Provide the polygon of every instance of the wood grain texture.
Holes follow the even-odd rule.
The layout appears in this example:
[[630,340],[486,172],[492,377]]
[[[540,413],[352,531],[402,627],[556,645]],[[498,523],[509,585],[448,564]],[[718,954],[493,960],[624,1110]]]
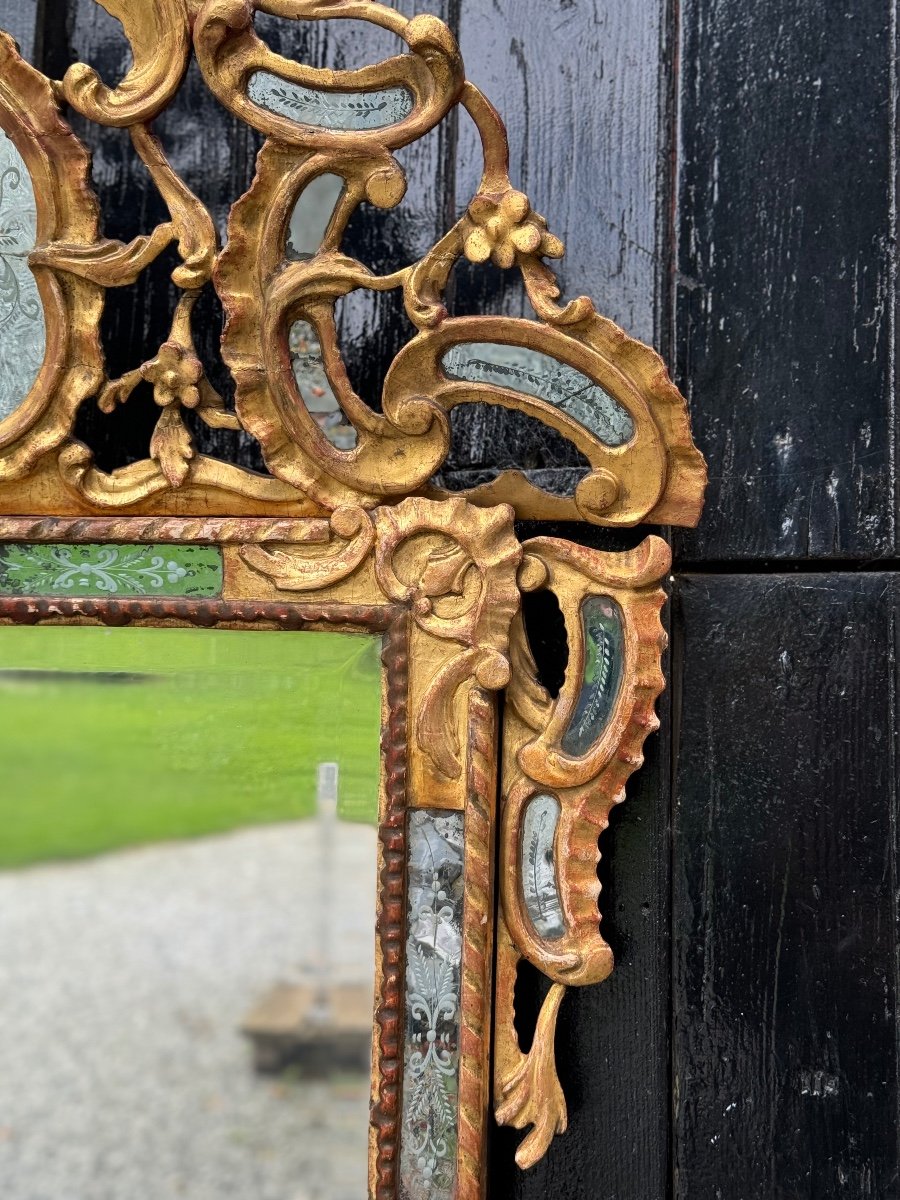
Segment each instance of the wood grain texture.
[[682,19],[676,297],[678,378],[687,390],[699,446],[710,462],[710,488],[702,529],[678,538],[682,557],[692,560],[813,557],[863,558],[896,554],[894,351],[896,255],[896,32],[889,0],[844,4],[806,0],[787,9],[772,0],[748,6],[733,0],[685,0]]
[[[570,1200],[661,1200],[668,1195],[669,1099],[668,1070],[669,1026],[668,950],[668,824],[665,782],[665,739],[657,735],[648,742],[646,764],[629,785],[627,802],[612,813],[610,826],[601,839],[604,920],[603,933],[615,953],[616,967],[609,979],[596,987],[570,990],[563,1001],[556,1040],[557,1066],[567,1099],[569,1130],[554,1140],[545,1159],[527,1172],[518,1171],[512,1158],[521,1135],[504,1128],[493,1131],[489,1200],[546,1200],[560,1196]],[[530,984],[522,990],[529,1008],[535,1006]],[[660,708],[665,726],[668,713],[664,702]]]
[[674,896],[675,1029],[675,1200],[796,1200],[800,1197],[890,1200],[898,1195],[897,882],[897,617],[900,588],[896,574],[687,577],[678,582],[676,617],[682,722],[677,748]]
[[[501,108],[510,136],[512,182],[529,194],[535,209],[549,217],[551,230],[566,243],[567,255],[559,266],[564,297],[591,294],[598,311],[616,321],[632,336],[654,343],[658,229],[656,200],[661,92],[660,57],[663,4],[621,5],[605,0],[459,0],[459,40],[469,77]],[[551,431],[515,413],[473,407],[453,413],[454,448],[442,475],[446,486],[461,486],[485,479],[496,466],[519,466],[536,472],[542,486],[566,493],[584,471],[575,447]],[[471,265],[457,271],[454,311],[532,316],[516,273]],[[460,213],[477,190],[482,158],[470,123],[460,118],[459,147],[455,165],[456,209]]]

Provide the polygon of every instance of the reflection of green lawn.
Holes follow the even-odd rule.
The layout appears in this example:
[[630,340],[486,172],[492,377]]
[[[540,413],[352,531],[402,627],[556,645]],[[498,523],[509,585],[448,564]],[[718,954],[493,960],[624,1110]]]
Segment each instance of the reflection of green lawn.
[[[302,818],[314,811],[317,764],[333,760],[340,766],[340,813],[345,819],[375,821],[379,772],[380,694],[379,641],[345,634],[175,629],[109,629],[90,627],[1,627],[0,646],[0,866],[87,855],[127,845],[194,836],[254,824]],[[83,678],[82,673],[107,673],[100,682]]]

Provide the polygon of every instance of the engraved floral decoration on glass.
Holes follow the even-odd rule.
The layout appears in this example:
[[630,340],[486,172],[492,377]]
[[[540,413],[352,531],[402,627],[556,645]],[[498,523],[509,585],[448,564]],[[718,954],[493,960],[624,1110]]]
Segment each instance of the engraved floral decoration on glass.
[[0,128],[0,420],[12,413],[31,391],[44,358],[46,335],[43,309],[28,258],[36,243],[37,217],[34,188],[24,161],[10,138]]
[[545,354],[522,347],[485,343],[467,343],[456,346],[443,357],[443,367],[451,378],[510,388],[553,405],[594,433],[602,443],[611,447],[623,446],[634,436],[635,426],[630,414],[601,387],[576,369]]
[[[361,0],[100,0],[130,46],[130,63],[112,87],[84,62],[53,82],[23,61],[10,37],[0,33],[0,579],[0,611],[9,623],[243,624],[271,631],[372,622],[385,637],[387,730],[383,750],[379,949],[369,1191],[374,1200],[483,1200],[487,1075],[493,1058],[497,1120],[530,1131],[516,1157],[531,1166],[567,1120],[553,1059],[553,1031],[565,987],[604,980],[613,956],[598,932],[597,838],[654,728],[665,638],[658,618],[669,551],[657,537],[618,557],[546,537],[518,545],[512,519],[696,525],[702,506],[706,466],[691,437],[686,403],[657,355],[597,312],[588,296],[564,297],[552,265],[564,244],[511,176],[507,133],[498,111],[467,76],[454,32],[435,16]],[[389,212],[407,201],[401,153],[429,134],[453,133],[461,116],[471,119],[482,156],[477,182],[433,245],[386,275],[354,257],[348,231],[369,206]],[[437,483],[451,449],[453,409],[481,403],[506,407],[539,421],[571,442],[589,468],[570,494],[553,494],[539,474],[513,468],[453,496]],[[191,71],[260,147],[253,178],[222,224],[180,176],[153,131]],[[129,138],[165,213],[126,243],[106,237],[87,152],[69,124],[69,114]],[[107,291],[147,283],[146,271],[163,267],[176,291],[161,337],[135,347],[134,368],[110,378],[100,336]],[[316,23],[321,47],[349,16],[394,40],[394,56],[349,70],[277,55],[258,34],[257,15]],[[353,296],[379,312],[389,292],[409,319],[408,338],[385,371],[380,395],[357,395],[343,350],[340,305]],[[75,434],[79,408],[91,404],[107,415],[151,390],[158,413],[143,457],[110,471]],[[518,613],[521,592],[547,586],[557,594],[569,634],[570,670],[559,696],[550,697],[537,680]],[[453,316],[454,273],[462,259],[518,273],[532,314]],[[552,981],[530,1051],[520,1052],[512,1019],[515,970],[525,958]],[[209,362],[195,324],[211,298],[222,304],[221,363]],[[225,445],[262,458],[259,472],[222,457]],[[502,764],[498,764],[496,691],[506,688]],[[495,892],[494,829],[500,834],[500,909]],[[405,213],[390,227],[408,229],[417,215]]]
[[560,802],[553,795],[543,794],[533,798],[527,805],[523,821],[521,856],[521,871],[525,903],[529,916],[538,935],[550,941],[563,937],[565,926],[556,874],[555,839],[561,812]]
[[595,596],[587,599],[582,606],[581,616],[584,633],[585,655],[583,682],[577,705],[562,741],[562,748],[568,754],[583,755],[602,735],[614,706],[624,671],[624,628],[621,610],[612,598]]
[[404,1200],[453,1200],[456,1170],[464,861],[463,814],[424,810],[411,813],[409,826],[408,911],[405,1069],[401,1163],[401,1195]]
[[368,93],[329,92],[296,85],[268,72],[257,72],[249,80],[248,95],[253,101],[269,111],[307,125],[333,130],[374,130],[384,128],[407,118],[413,110],[414,98],[406,89],[398,88]]
[[71,596],[107,595],[120,597],[154,595],[165,596],[212,597],[221,594],[223,574],[222,553],[218,547],[179,545],[23,544],[0,544],[0,595]]

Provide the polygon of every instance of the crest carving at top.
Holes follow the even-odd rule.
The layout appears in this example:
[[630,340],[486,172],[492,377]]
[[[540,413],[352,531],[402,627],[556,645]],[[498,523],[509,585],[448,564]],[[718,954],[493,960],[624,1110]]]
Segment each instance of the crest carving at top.
[[[563,304],[549,261],[563,256],[563,245],[510,179],[506,130],[495,108],[467,78],[450,29],[431,14],[411,18],[371,0],[102,0],[132,45],[132,65],[118,85],[110,86],[88,64],[76,63],[53,82],[21,59],[11,38],[0,34],[0,142],[3,188],[0,198],[0,352],[8,379],[0,401],[0,511],[103,511],[308,513],[390,505],[410,494],[445,495],[432,482],[451,449],[450,411],[460,404],[487,403],[521,411],[558,431],[578,448],[590,467],[569,498],[549,495],[516,470],[464,493],[475,504],[511,503],[519,517],[580,519],[613,526],[647,521],[690,525],[698,519],[705,479],[704,462],[691,440],[685,404],[656,354],[598,314],[586,296]],[[477,192],[459,218],[421,259],[387,275],[376,274],[342,248],[348,222],[362,203],[388,210],[404,203],[407,180],[394,152],[430,132],[455,108],[464,110],[480,134],[485,166]],[[231,209],[224,246],[208,209],[175,172],[152,124],[178,93],[193,55],[214,97],[264,138],[254,180]],[[127,243],[103,237],[98,201],[91,187],[89,155],[66,123],[68,109],[94,124],[126,130],[170,217]],[[107,373],[99,329],[107,290],[130,285],[171,247],[178,256],[170,277],[178,290],[167,337],[118,378]],[[386,372],[381,397],[359,396],[351,385],[339,342],[334,310],[340,299],[359,291],[398,293],[414,332]],[[397,55],[361,69],[333,70],[299,63],[275,53],[254,29],[256,12],[303,21],[363,20],[397,36]],[[76,411],[85,404],[110,414],[144,385],[160,410],[145,458],[107,474],[73,433]],[[535,318],[448,315],[445,295],[452,269],[462,258],[520,273]],[[208,379],[195,344],[195,303],[204,289],[215,288],[226,316],[220,351],[236,388],[233,408]],[[269,474],[258,474],[198,452],[184,416],[189,410],[212,428],[242,431],[258,442]],[[324,218],[302,207],[325,181],[334,185]],[[308,253],[291,253],[291,227],[298,214],[307,221]],[[332,410],[323,420],[323,394]]]

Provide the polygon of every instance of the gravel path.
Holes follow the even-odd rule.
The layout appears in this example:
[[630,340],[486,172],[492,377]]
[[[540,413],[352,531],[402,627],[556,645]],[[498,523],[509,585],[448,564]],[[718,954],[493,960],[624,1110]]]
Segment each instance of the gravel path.
[[[261,993],[278,980],[297,978],[299,965],[314,958],[317,943],[303,929],[316,911],[321,857],[316,826],[306,823],[250,830],[199,841],[133,850],[87,862],[0,873],[0,1194],[4,1200],[364,1200],[369,1080],[353,1076],[294,1082],[257,1077],[238,1025]],[[367,827],[340,825],[337,853],[343,889],[330,920],[336,963],[344,980],[373,978],[372,910],[375,882],[375,831]]]

